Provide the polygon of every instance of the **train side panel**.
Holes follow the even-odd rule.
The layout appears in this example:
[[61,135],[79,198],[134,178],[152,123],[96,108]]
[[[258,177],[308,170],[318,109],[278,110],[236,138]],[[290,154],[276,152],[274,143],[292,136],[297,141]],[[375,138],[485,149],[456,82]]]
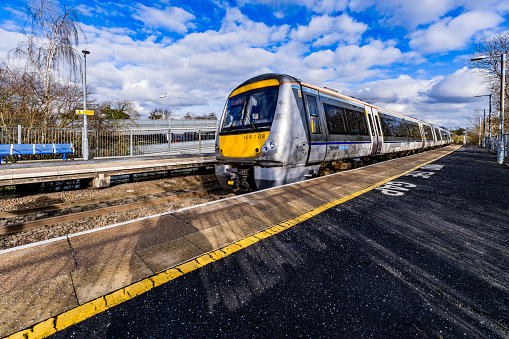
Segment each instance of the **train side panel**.
[[358,103],[345,100],[341,98],[332,96],[325,93],[320,93],[320,98],[324,113],[325,122],[327,133],[327,144],[325,161],[331,161],[369,156],[372,151],[372,139],[365,110],[365,106]]

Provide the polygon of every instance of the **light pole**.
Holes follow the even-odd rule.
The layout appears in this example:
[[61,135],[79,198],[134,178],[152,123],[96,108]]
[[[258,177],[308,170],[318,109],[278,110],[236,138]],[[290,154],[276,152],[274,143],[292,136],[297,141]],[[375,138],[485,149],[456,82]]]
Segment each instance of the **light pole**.
[[[163,106],[163,120],[166,116],[164,106],[164,100],[162,100]],[[165,95],[161,95],[160,98],[163,99],[167,96]]]
[[[505,83],[505,72],[506,54],[504,53],[500,55],[501,59],[501,73],[500,96],[500,112],[499,131],[499,135],[497,155],[497,162],[502,165],[504,161],[504,156],[505,154],[503,137],[504,133],[504,115]],[[475,58],[472,58],[471,61],[483,60],[489,57],[488,56],[482,55]]]
[[[87,118],[87,114],[83,114],[84,118],[84,122],[82,134],[82,148],[83,158],[85,161],[89,159],[88,137]],[[86,50],[82,50],[83,56],[83,110],[86,111],[87,109],[87,96],[86,75],[86,55],[90,54],[90,52]]]
[[481,147],[481,118],[479,114],[479,130],[478,134],[479,138],[478,139],[478,146]]
[[483,140],[482,147],[486,147],[485,139],[483,138],[485,138],[486,130],[485,126],[486,124],[486,111],[487,110],[483,109],[483,125],[482,138]]
[[489,110],[488,129],[488,151],[491,151],[491,126],[492,102],[492,94],[488,94],[484,95],[479,95],[474,97],[481,97],[488,96],[489,98]]

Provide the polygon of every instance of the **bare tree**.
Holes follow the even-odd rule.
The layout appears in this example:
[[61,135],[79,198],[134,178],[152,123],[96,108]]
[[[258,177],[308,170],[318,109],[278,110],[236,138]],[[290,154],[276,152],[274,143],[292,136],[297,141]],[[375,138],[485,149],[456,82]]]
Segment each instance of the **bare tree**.
[[163,119],[163,116],[162,112],[157,109],[154,109],[153,111],[149,113],[148,119],[153,120],[159,120]]
[[[51,0],[39,0],[29,5],[27,11],[28,19],[23,30],[26,40],[21,42],[10,54],[27,61],[26,68],[27,72],[32,72],[38,75],[42,86],[34,88],[39,96],[42,103],[40,108],[46,116],[45,125],[50,115],[57,113],[60,103],[53,102],[54,96],[51,92],[65,84],[77,86],[76,75],[79,75],[79,66],[80,56],[75,47],[79,45],[79,37],[82,30],[79,21],[79,13],[75,8],[57,7]],[[68,71],[68,76],[62,77],[62,71]]]
[[[509,56],[509,33],[502,33],[489,38],[484,37],[481,42],[475,45],[471,56],[472,58],[477,56],[484,55],[488,57],[478,61],[469,61],[469,67],[479,70],[487,85],[488,90],[492,95],[493,102],[492,103],[493,110],[499,110],[500,104],[501,63],[500,55],[504,53]],[[507,104],[506,104],[504,115],[504,130],[507,131],[509,124]],[[507,98],[509,82],[509,73],[507,70],[508,65],[506,62],[506,85],[504,89],[504,94]],[[498,134],[498,123],[495,124],[495,120],[498,121],[498,115],[493,115],[493,134]]]

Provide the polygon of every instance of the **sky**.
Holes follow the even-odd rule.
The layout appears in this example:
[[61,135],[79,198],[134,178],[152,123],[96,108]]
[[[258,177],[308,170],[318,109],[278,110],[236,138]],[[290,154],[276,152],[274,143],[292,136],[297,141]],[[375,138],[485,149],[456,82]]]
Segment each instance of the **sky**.
[[[220,115],[230,92],[245,80],[260,74],[273,72],[291,75],[312,84],[327,87],[398,113],[404,114],[448,128],[466,127],[475,109],[488,109],[488,97],[474,98],[487,92],[480,76],[467,66],[472,53],[472,46],[484,38],[509,31],[509,1],[502,0],[208,0],[114,1],[60,0],[60,6],[75,7],[80,11],[85,35],[77,49],[91,51],[87,58],[87,81],[98,101],[130,100],[134,102],[141,115],[145,117],[155,108],[171,110],[175,118],[189,112],[194,115],[213,113]],[[26,19],[26,1],[4,0],[0,6],[0,59],[5,59],[8,52],[24,39],[20,32]]]

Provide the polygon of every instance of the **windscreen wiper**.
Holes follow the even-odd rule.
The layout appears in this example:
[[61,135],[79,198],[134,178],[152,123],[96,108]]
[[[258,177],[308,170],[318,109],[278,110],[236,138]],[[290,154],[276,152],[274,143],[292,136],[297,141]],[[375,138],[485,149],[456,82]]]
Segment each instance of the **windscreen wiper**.
[[226,131],[227,132],[231,131],[235,126],[234,125],[235,122],[238,121],[239,116],[243,113],[246,105],[246,102],[245,102],[242,107],[242,108],[237,114],[232,121],[231,124]]

